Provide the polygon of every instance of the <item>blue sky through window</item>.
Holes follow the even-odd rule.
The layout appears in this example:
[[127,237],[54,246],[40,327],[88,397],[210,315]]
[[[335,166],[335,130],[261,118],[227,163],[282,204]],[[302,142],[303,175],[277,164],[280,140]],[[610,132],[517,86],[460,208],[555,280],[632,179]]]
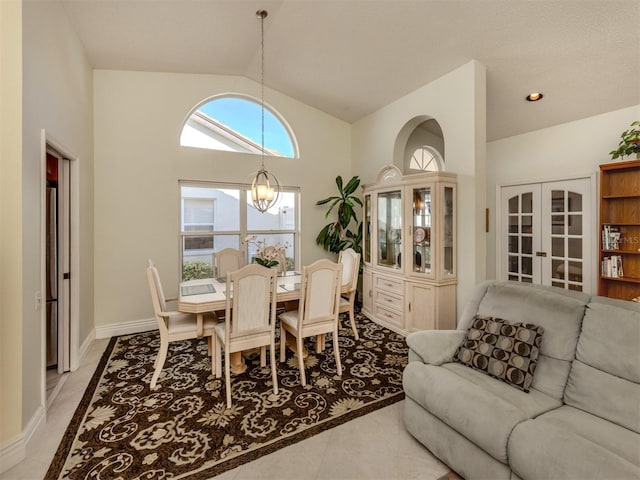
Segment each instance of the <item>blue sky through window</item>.
[[[198,110],[245,136],[251,139],[258,144],[261,145],[261,105],[252,101],[240,98],[227,97],[215,99],[200,106]],[[265,129],[264,142],[265,148],[279,152],[282,156],[292,158],[294,157],[293,145],[287,131],[275,115],[265,108]]]

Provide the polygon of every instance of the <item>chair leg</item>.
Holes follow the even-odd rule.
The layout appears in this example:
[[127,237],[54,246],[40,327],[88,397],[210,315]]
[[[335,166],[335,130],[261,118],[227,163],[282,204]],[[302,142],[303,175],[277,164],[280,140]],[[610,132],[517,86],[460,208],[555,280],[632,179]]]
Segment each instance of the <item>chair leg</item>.
[[161,338],[160,348],[157,355],[155,363],[155,370],[151,380],[150,387],[152,390],[156,388],[156,384],[162,369],[167,356],[168,350],[168,340]]
[[303,353],[303,339],[299,331],[296,340],[297,346],[296,348],[297,352],[296,354],[298,358],[298,364],[300,373],[301,383],[302,386],[306,386],[306,379],[304,362]]
[[283,363],[286,359],[286,331],[284,327],[281,327],[280,332],[280,357],[279,361]]
[[351,325],[352,331],[353,329],[354,336],[356,340],[359,340],[359,336],[358,331],[356,327],[354,315],[354,310],[352,305],[349,311],[349,317]]
[[275,343],[272,337],[270,355],[272,374],[272,378],[274,390],[274,394],[277,395],[278,393],[278,384],[276,364],[275,355]]
[[337,325],[333,333],[333,340],[334,352],[338,376],[342,376],[342,370],[339,351],[338,340],[338,332]]
[[208,336],[207,339],[208,346],[207,353],[210,356],[212,356],[212,344],[213,336]]
[[266,365],[266,346],[262,346],[261,348],[260,346],[260,365],[261,367],[265,367]]
[[225,345],[225,374],[226,390],[227,408],[231,408],[232,404],[231,397],[231,393],[230,370],[230,357],[229,350],[227,345]]
[[216,336],[214,340],[214,348],[216,360],[215,363],[215,377],[220,378],[222,374],[221,365],[222,367],[221,343],[220,339]]

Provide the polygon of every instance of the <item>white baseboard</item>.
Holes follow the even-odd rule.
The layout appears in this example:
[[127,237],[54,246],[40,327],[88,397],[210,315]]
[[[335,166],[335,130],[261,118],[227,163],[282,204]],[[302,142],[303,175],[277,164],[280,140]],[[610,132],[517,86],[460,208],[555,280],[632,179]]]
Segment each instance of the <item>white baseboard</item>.
[[80,359],[79,364],[81,365],[84,358],[92,344],[96,338],[96,332],[95,327],[85,339],[81,346],[80,344],[77,356]]
[[17,437],[4,445],[0,446],[0,474],[8,470],[19,463],[25,458],[27,446],[37,431],[44,428],[46,421],[45,412],[43,407],[39,407],[29,422],[24,431],[20,433]]
[[102,326],[97,326],[95,329],[95,339],[109,338],[115,336],[137,333],[153,330],[158,328],[156,319],[154,317],[149,319],[143,319]]

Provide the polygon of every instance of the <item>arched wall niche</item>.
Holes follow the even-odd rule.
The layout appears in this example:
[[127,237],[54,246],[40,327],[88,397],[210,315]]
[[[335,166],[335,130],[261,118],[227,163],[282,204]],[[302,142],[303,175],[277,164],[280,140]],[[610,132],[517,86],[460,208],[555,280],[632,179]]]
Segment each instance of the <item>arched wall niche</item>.
[[398,133],[394,147],[394,164],[402,171],[404,175],[419,173],[420,171],[410,167],[411,158],[416,150],[424,146],[429,147],[429,150],[433,152],[441,172],[445,170],[445,143],[442,129],[436,119],[427,115],[422,115],[415,117],[407,122]]

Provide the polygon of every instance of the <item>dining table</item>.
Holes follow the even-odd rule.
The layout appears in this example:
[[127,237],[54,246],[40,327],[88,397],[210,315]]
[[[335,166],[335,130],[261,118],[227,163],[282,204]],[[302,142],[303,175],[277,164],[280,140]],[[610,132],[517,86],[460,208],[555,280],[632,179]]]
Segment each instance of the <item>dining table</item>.
[[[185,313],[196,314],[197,330],[198,337],[203,335],[203,324],[204,314],[210,312],[224,312],[226,308],[226,277],[187,280],[180,283],[178,302],[178,311]],[[292,270],[278,275],[277,283],[276,301],[280,304],[300,300],[300,288],[301,274]],[[231,355],[231,372],[236,373],[243,373],[247,368],[242,358],[242,352],[238,352]]]

